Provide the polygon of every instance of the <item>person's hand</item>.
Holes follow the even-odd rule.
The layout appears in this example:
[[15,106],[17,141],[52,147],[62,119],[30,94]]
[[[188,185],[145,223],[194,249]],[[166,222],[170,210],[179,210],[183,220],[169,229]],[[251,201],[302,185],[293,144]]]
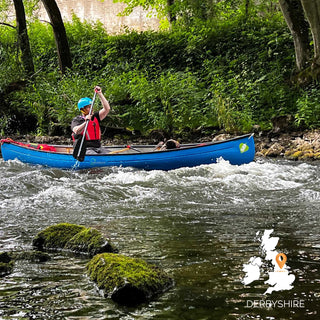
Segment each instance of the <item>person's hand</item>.
[[85,119],[87,120],[91,120],[92,116],[92,115],[93,114],[89,115],[90,114],[86,115]]
[[99,94],[100,93],[101,95],[102,91],[101,88],[99,86],[95,86],[95,89],[94,87],[95,92]]

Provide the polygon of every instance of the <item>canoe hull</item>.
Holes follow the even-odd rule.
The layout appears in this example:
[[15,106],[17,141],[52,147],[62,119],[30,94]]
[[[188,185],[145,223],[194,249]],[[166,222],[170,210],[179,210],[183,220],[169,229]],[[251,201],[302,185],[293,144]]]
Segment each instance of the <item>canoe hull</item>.
[[48,167],[64,169],[85,169],[116,166],[127,167],[132,167],[147,170],[170,170],[185,167],[191,167],[206,164],[216,163],[219,158],[226,160],[235,165],[240,165],[253,161],[255,153],[255,148],[253,136],[245,135],[233,139],[211,143],[202,144],[183,147],[176,149],[157,152],[151,152],[128,154],[104,154],[86,155],[85,160],[81,162],[76,161],[71,154],[64,153],[50,152],[23,146],[3,140],[1,148],[3,159],[7,161],[17,159],[22,162],[34,165],[40,165]]

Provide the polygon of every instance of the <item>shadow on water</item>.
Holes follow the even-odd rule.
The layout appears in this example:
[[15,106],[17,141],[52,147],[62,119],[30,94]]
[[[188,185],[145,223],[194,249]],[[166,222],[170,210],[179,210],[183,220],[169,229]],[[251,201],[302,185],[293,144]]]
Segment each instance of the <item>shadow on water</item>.
[[[6,251],[29,248],[33,237],[41,230],[49,225],[62,222],[76,223],[97,228],[111,238],[122,254],[143,258],[164,268],[175,279],[175,287],[157,299],[135,309],[124,308],[101,296],[85,274],[86,259],[58,253],[52,254],[52,260],[42,264],[21,261],[16,265],[12,274],[1,279],[0,290],[0,318],[19,319],[187,319],[318,319],[320,310],[319,273],[320,253],[319,226],[320,187],[318,183],[320,176],[320,164],[307,164],[282,161],[259,161],[238,167],[223,161],[214,165],[180,169],[168,172],[112,168],[104,170],[79,172],[55,170],[31,167],[15,162],[5,163],[0,159],[1,176],[0,211],[0,251]],[[254,256],[263,256],[257,232],[261,234],[268,229],[273,229],[273,236],[280,238],[276,249],[287,254],[290,270],[296,277],[293,289],[266,294],[269,265],[263,265],[260,279],[246,286],[242,282],[244,275],[243,266]],[[295,300],[303,301],[304,308],[252,306],[253,301],[290,301]]]

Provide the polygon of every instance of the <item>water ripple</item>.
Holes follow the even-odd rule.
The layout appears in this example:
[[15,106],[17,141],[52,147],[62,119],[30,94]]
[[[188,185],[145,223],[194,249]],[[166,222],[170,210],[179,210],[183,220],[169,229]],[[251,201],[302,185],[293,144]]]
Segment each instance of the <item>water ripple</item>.
[[[111,237],[121,253],[146,259],[163,267],[175,278],[176,286],[171,291],[137,310],[124,310],[99,295],[90,282],[83,275],[85,260],[55,255],[52,262],[43,264],[20,263],[15,268],[14,273],[4,278],[0,285],[0,318],[35,317],[50,319],[111,319],[148,318],[176,319],[245,318],[249,311],[244,307],[247,297],[260,299],[265,289],[263,282],[252,291],[241,284],[242,266],[250,256],[259,255],[259,244],[253,240],[257,231],[273,228],[281,240],[282,249],[287,251],[291,261],[292,271],[299,275],[293,294],[299,296],[316,292],[319,281],[320,242],[318,237],[320,224],[319,204],[320,200],[320,168],[318,163],[302,163],[279,160],[261,160],[240,166],[234,166],[223,160],[215,164],[169,171],[141,171],[129,168],[111,168],[76,172],[28,166],[17,161],[5,162],[0,158],[0,252],[29,248],[36,233],[49,225],[61,222],[69,222],[95,227]],[[252,318],[268,319],[274,314],[278,317],[287,318],[282,309],[271,312],[259,310],[250,310]],[[312,313],[319,305],[319,298],[312,297],[309,309]],[[295,319],[306,318],[305,310],[297,310]]]

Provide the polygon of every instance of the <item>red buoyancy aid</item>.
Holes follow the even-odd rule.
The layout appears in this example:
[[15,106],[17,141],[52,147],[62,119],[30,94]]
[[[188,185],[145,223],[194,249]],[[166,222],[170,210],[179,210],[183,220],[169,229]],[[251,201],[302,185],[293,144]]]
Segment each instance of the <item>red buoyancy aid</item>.
[[94,116],[94,120],[90,120],[88,126],[86,134],[86,140],[100,140],[101,138],[101,131],[99,122],[97,118],[95,117]]
[[[86,139],[87,141],[94,140],[100,140],[101,138],[101,131],[99,122],[96,116],[94,119],[89,121],[86,133]],[[73,140],[75,140],[74,135],[73,133],[72,136]],[[82,135],[83,133],[79,134]]]

